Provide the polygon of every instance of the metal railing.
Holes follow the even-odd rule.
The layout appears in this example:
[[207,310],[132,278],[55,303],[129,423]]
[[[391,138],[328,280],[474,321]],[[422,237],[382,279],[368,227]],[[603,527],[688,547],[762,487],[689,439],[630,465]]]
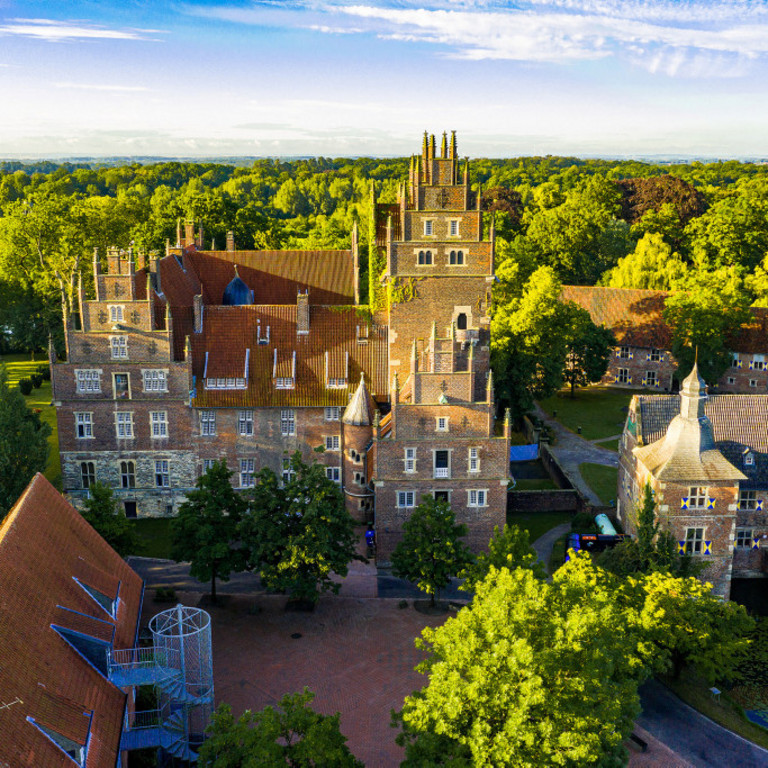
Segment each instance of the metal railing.
[[108,655],[108,663],[110,671],[114,670],[135,669],[148,668],[158,666],[168,666],[172,660],[168,651],[158,651],[151,647],[141,647],[136,648],[113,650]]
[[155,709],[153,710],[137,711],[132,714],[128,712],[125,713],[124,726],[125,730],[139,730],[159,727],[161,724],[161,710]]
[[434,478],[439,479],[450,479],[450,468],[434,468]]

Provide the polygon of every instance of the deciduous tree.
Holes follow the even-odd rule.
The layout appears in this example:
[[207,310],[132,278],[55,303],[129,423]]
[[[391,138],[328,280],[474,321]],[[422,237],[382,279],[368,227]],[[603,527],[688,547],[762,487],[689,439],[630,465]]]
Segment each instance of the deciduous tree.
[[95,482],[89,489],[89,494],[83,505],[82,516],[106,541],[117,553],[123,556],[136,553],[138,542],[138,537],[132,524],[118,508],[112,488],[100,482]]

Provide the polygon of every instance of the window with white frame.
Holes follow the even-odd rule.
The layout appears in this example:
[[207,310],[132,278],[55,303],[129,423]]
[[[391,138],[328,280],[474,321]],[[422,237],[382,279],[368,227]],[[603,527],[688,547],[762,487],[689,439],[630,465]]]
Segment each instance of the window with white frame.
[[327,478],[332,481],[336,483],[340,483],[340,467],[326,467],[325,470]]
[[487,504],[487,490],[483,489],[473,489],[468,491],[468,507],[485,507]]
[[93,414],[89,412],[75,412],[76,434],[77,438],[93,438]]
[[459,234],[459,220],[451,220],[449,224],[449,236],[453,237],[457,237]]
[[707,504],[707,487],[689,487],[688,504],[687,502],[688,508],[704,508]]
[[658,382],[657,371],[646,371],[645,378],[645,382],[646,386],[657,386]]
[[329,451],[338,451],[340,448],[340,435],[326,435],[325,438],[325,449]]
[[436,431],[441,432],[445,432],[449,431],[449,417],[445,416],[436,417]]
[[113,323],[119,322],[123,322],[124,318],[124,307],[121,305],[109,305],[110,321]]
[[101,393],[101,386],[100,379],[101,371],[94,369],[75,370],[76,384],[76,392],[80,394],[97,393]]
[[284,436],[291,436],[296,434],[295,423],[295,411],[292,409],[281,409],[281,434]]
[[739,495],[739,500],[738,504],[739,510],[746,511],[757,509],[757,491],[753,490],[740,490]]
[[747,451],[744,455],[743,462],[745,466],[754,466],[755,461],[754,459],[754,455],[751,451]]
[[281,389],[293,389],[295,385],[295,380],[291,377],[276,377],[275,382],[276,388]]
[[113,387],[115,399],[130,399],[131,395],[130,388],[130,378],[128,373],[113,373]]
[[126,336],[110,336],[111,354],[112,359],[128,359],[128,351],[127,346],[128,340]]
[[619,368],[617,371],[617,383],[623,384],[630,383],[630,379],[629,370],[625,368]]
[[757,388],[758,386],[758,380],[754,379],[750,379],[749,382],[749,386],[752,388]]
[[116,435],[118,439],[129,439],[134,437],[133,412],[116,412],[115,416],[116,422]]
[[327,388],[343,388],[347,387],[347,380],[344,378],[329,378],[327,384]]
[[240,459],[240,488],[249,488],[254,486],[255,458]]
[[285,456],[282,460],[282,480],[284,485],[290,483],[295,473],[291,466],[291,459]]
[[340,418],[340,408],[335,406],[330,407],[325,407],[325,421],[338,421]]
[[150,413],[151,436],[154,438],[163,438],[168,436],[168,428],[167,411],[154,411]]
[[88,489],[92,487],[95,482],[95,465],[93,461],[80,462],[81,485],[83,489]]
[[480,468],[479,449],[476,447],[469,447],[468,466],[468,472],[479,472]]
[[252,410],[240,410],[238,416],[238,433],[242,436],[252,436],[254,431],[253,420],[254,415]]
[[135,476],[135,463],[132,461],[120,461],[121,488],[126,489],[135,488],[136,483]]
[[216,412],[213,410],[202,410],[200,413],[200,434],[203,436],[212,436],[216,435]]
[[433,478],[446,479],[451,477],[450,462],[450,451],[441,449],[433,451]]
[[757,371],[761,371],[765,370],[766,366],[765,357],[764,355],[754,355],[752,363],[752,369]]
[[743,528],[736,528],[736,547],[743,549],[751,549],[753,543],[754,533],[753,529]]
[[415,505],[415,495],[414,491],[397,491],[396,495],[398,508],[413,508]]
[[619,358],[624,359],[629,359],[630,357],[630,348],[627,346],[623,346],[619,348]]
[[685,538],[685,551],[689,554],[700,554],[702,551],[702,546],[704,539],[704,528],[687,528]]
[[150,369],[142,371],[144,392],[168,392],[166,371],[161,369]]
[[661,362],[661,353],[659,349],[651,348],[649,355],[649,360],[652,362]]
[[733,385],[737,382],[736,381],[735,377],[730,376],[728,377],[727,378],[727,384],[732,385]]
[[169,460],[155,460],[155,483],[156,487],[170,487],[170,477]]
[[433,220],[428,219],[424,221],[424,233],[427,237],[433,235],[434,231]]
[[204,474],[211,470],[216,460],[214,459],[203,459],[202,465],[203,473]]
[[740,367],[740,359],[739,354],[735,353],[732,353],[731,363],[731,367],[736,368]]
[[464,265],[464,252],[461,250],[451,250],[449,254],[449,265]]
[[412,473],[416,471],[416,448],[404,448],[404,471],[407,472]]

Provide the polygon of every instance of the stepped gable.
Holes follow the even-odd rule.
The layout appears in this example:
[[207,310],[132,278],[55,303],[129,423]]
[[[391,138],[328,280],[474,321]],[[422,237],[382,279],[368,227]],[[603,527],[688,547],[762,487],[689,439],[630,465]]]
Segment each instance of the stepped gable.
[[354,304],[354,264],[351,250],[312,250],[307,251],[187,251],[184,255],[185,264],[189,264],[203,285],[203,297],[205,304],[221,304],[225,289],[234,276],[234,264],[237,264],[239,276],[250,290],[254,290],[254,304],[295,304],[297,291],[309,289],[310,303],[318,305]]
[[[352,386],[363,371],[371,385],[371,393],[378,398],[387,397],[387,327],[375,325],[354,306],[341,307],[309,306],[309,333],[297,333],[297,308],[295,293],[292,305],[205,306],[202,333],[192,335],[192,342],[196,395],[194,406],[198,408],[281,406],[347,406]],[[247,380],[243,389],[206,389],[206,379],[244,377],[247,350],[248,361]],[[292,376],[295,351],[295,386],[289,389],[277,389],[274,377]],[[326,376],[336,378],[345,373],[348,387],[326,388]],[[268,343],[258,344],[259,339],[268,335]]]
[[668,325],[664,322],[662,314],[668,292],[647,290],[589,286],[563,286],[562,299],[572,301],[588,311],[595,325],[603,325],[613,331],[619,345],[646,347],[661,349],[671,349],[671,331]]
[[698,481],[745,480],[746,476],[729,461],[716,444],[713,427],[706,413],[706,384],[700,376],[696,364],[684,381],[679,396],[679,413],[672,418],[663,437],[648,445],[635,448],[633,452],[640,462],[658,479]]
[[372,400],[365,384],[364,375],[365,374],[361,373],[360,382],[342,417],[342,422],[349,425],[368,426],[373,423],[373,412],[374,410]]
[[[85,768],[101,768],[117,761],[126,696],[91,665],[52,628],[52,624],[105,642],[114,637],[115,648],[133,647],[143,595],[143,582],[41,474],[37,474],[0,526],[0,704],[0,764],[22,768],[71,768],[73,761],[28,719],[78,745],[88,745]],[[116,620],[111,617],[75,579],[96,590],[116,593],[119,599]]]

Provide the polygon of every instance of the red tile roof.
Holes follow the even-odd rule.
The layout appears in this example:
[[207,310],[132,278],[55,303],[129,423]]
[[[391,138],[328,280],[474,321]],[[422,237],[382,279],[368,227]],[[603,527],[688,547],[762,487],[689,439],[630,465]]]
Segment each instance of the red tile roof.
[[[0,708],[0,764],[21,768],[72,768],[72,761],[26,717],[81,744],[88,737],[87,768],[99,768],[116,765],[126,696],[90,665],[52,628],[51,624],[105,639],[114,635],[115,648],[133,647],[142,598],[143,582],[42,475],[37,474],[0,526],[0,700],[7,706]],[[112,619],[73,577],[100,591],[119,592],[117,619]]]
[[[204,313],[203,333],[192,335],[193,371],[196,377],[195,407],[315,406],[345,406],[364,372],[369,391],[380,399],[387,396],[387,327],[372,325],[366,313],[353,306],[338,307],[310,306],[310,333],[299,336],[296,331],[296,303],[292,305],[230,306],[206,306]],[[208,354],[208,377],[242,377],[246,350],[250,348],[248,385],[246,390],[205,390],[203,378],[206,350]],[[296,380],[294,389],[276,389],[273,376],[276,349],[279,376],[291,376],[294,350],[296,354]],[[349,354],[347,388],[326,389],[326,352],[328,352],[329,377],[338,378]],[[369,328],[366,343],[358,343],[357,328]],[[269,344],[258,345],[258,335],[266,336],[269,327]]]

